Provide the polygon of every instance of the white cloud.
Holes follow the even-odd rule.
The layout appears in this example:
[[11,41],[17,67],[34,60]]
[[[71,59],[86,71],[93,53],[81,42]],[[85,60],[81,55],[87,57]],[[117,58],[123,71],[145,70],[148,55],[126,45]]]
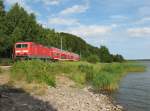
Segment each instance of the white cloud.
[[33,10],[30,6],[26,4],[25,0],[5,0],[6,3],[10,5],[12,5],[16,3],[17,3],[27,11],[30,13],[33,13],[37,15],[40,15],[40,13],[38,13],[38,12]]
[[[34,3],[40,2],[47,6],[52,5],[56,5],[61,4],[59,3],[63,0],[32,0]],[[29,1],[31,0],[29,0],[27,0]]]
[[57,5],[62,1],[60,0],[34,0],[34,2],[39,2],[40,1],[44,3],[46,5]]
[[150,21],[150,16],[146,17],[145,17],[137,21],[136,20],[136,24],[142,24],[149,23]]
[[60,12],[60,15],[68,15],[76,13],[82,13],[86,11],[89,7],[88,1],[86,4],[82,5],[75,5],[71,7],[65,9]]
[[120,20],[124,19],[128,19],[128,17],[123,15],[113,15],[109,17],[112,19],[122,19]]
[[10,5],[12,5],[16,3],[17,3],[22,6],[26,6],[25,1],[23,0],[5,0],[6,3]]
[[14,5],[12,4],[19,2],[17,3],[21,2],[20,3],[24,1],[22,0],[5,0],[5,2],[11,5]]
[[112,24],[111,27],[114,28],[116,28],[120,26],[117,24]]
[[144,27],[142,28],[132,28],[127,30],[127,31],[130,36],[137,37],[145,37],[150,36],[150,27]]
[[55,18],[50,18],[48,22],[49,24],[56,25],[65,25],[70,26],[75,25],[79,25],[79,24],[78,20],[74,19],[67,18],[63,18],[59,17],[61,18],[57,17]]
[[145,22],[150,21],[150,17],[146,17],[141,20],[143,22]]
[[77,27],[73,27],[62,31],[67,32],[83,37],[97,37],[111,33],[112,29],[112,27],[111,26],[107,26],[93,25],[80,25]]
[[149,9],[150,11],[150,6],[143,6],[145,7],[140,7],[138,11],[138,13],[142,16],[150,16],[150,12]]

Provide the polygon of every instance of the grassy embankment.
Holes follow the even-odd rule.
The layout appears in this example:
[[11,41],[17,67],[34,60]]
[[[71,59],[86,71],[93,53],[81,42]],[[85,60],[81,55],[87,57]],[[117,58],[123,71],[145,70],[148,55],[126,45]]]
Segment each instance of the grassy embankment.
[[92,64],[85,62],[62,62],[50,63],[39,61],[25,61],[21,62],[17,62],[13,65],[11,70],[11,74],[10,79],[11,77],[11,82],[15,83],[16,82],[20,84],[23,82],[30,84],[30,85],[25,87],[30,89],[31,90],[29,86],[32,84],[38,84],[38,86],[35,86],[35,88],[40,88],[44,86],[44,89],[47,85],[54,86],[56,85],[55,79],[56,75],[62,75],[62,74],[68,77],[74,81],[79,86],[83,86],[87,84],[91,84],[95,90],[99,90],[112,91],[118,88],[118,83],[123,76],[129,72],[140,72],[145,71],[145,67],[137,64],[131,63],[122,63],[102,64],[100,63],[96,64]]

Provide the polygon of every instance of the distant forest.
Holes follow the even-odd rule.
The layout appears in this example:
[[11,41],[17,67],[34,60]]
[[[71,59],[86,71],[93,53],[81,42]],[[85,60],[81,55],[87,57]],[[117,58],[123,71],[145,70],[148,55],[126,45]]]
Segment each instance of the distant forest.
[[11,58],[14,43],[15,43],[19,41],[33,41],[33,42],[42,44],[49,47],[55,47],[60,48],[60,37],[62,37],[63,43],[63,50],[66,50],[74,52],[80,55],[81,54],[83,60],[87,60],[85,59],[89,57],[93,58],[90,56],[97,57],[100,61],[101,62],[120,62],[124,61],[124,59],[122,55],[117,54],[115,55],[111,54],[106,46],[95,47],[87,43],[80,37],[68,33],[60,32],[62,33],[57,32],[53,29],[45,28],[43,28],[41,24],[37,23],[35,15],[33,13],[29,14],[24,8],[20,7],[17,3],[13,5],[9,11],[6,11],[4,5],[3,0],[0,0],[0,58]]

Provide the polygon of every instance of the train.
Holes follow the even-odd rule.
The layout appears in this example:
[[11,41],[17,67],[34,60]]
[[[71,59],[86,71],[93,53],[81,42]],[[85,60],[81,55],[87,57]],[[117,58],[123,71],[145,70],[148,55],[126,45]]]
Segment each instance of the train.
[[57,61],[78,61],[80,60],[80,56],[78,54],[71,52],[59,49],[60,48],[51,47],[47,47],[40,44],[39,44],[32,42],[18,42],[16,43],[15,44],[13,50],[13,59],[16,60],[23,60],[40,59],[44,60]]

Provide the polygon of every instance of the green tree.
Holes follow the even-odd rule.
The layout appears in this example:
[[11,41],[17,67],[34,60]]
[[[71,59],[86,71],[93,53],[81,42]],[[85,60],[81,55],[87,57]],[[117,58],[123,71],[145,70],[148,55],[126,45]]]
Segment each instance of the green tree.
[[118,54],[117,55],[113,55],[113,61],[116,62],[123,62],[124,60],[123,56]]
[[2,0],[0,0],[0,32],[3,32],[4,27],[3,29],[4,26],[5,14],[6,13],[4,9],[4,5]]
[[6,51],[5,50],[7,46],[6,47],[7,36],[5,32],[6,32],[6,25],[5,27],[6,20],[5,19],[6,13],[4,9],[4,7],[3,0],[0,0],[0,54],[2,57],[2,53]]
[[91,55],[87,57],[87,61],[91,63],[95,63],[100,62],[100,60],[98,56],[96,55]]
[[12,46],[17,42],[22,40],[22,32],[20,28],[18,27],[16,27],[14,31],[11,35],[12,36],[10,40],[10,45]]
[[109,62],[109,63],[113,61],[113,60],[109,51],[107,47],[103,46],[101,46],[100,49],[100,58],[101,62]]

